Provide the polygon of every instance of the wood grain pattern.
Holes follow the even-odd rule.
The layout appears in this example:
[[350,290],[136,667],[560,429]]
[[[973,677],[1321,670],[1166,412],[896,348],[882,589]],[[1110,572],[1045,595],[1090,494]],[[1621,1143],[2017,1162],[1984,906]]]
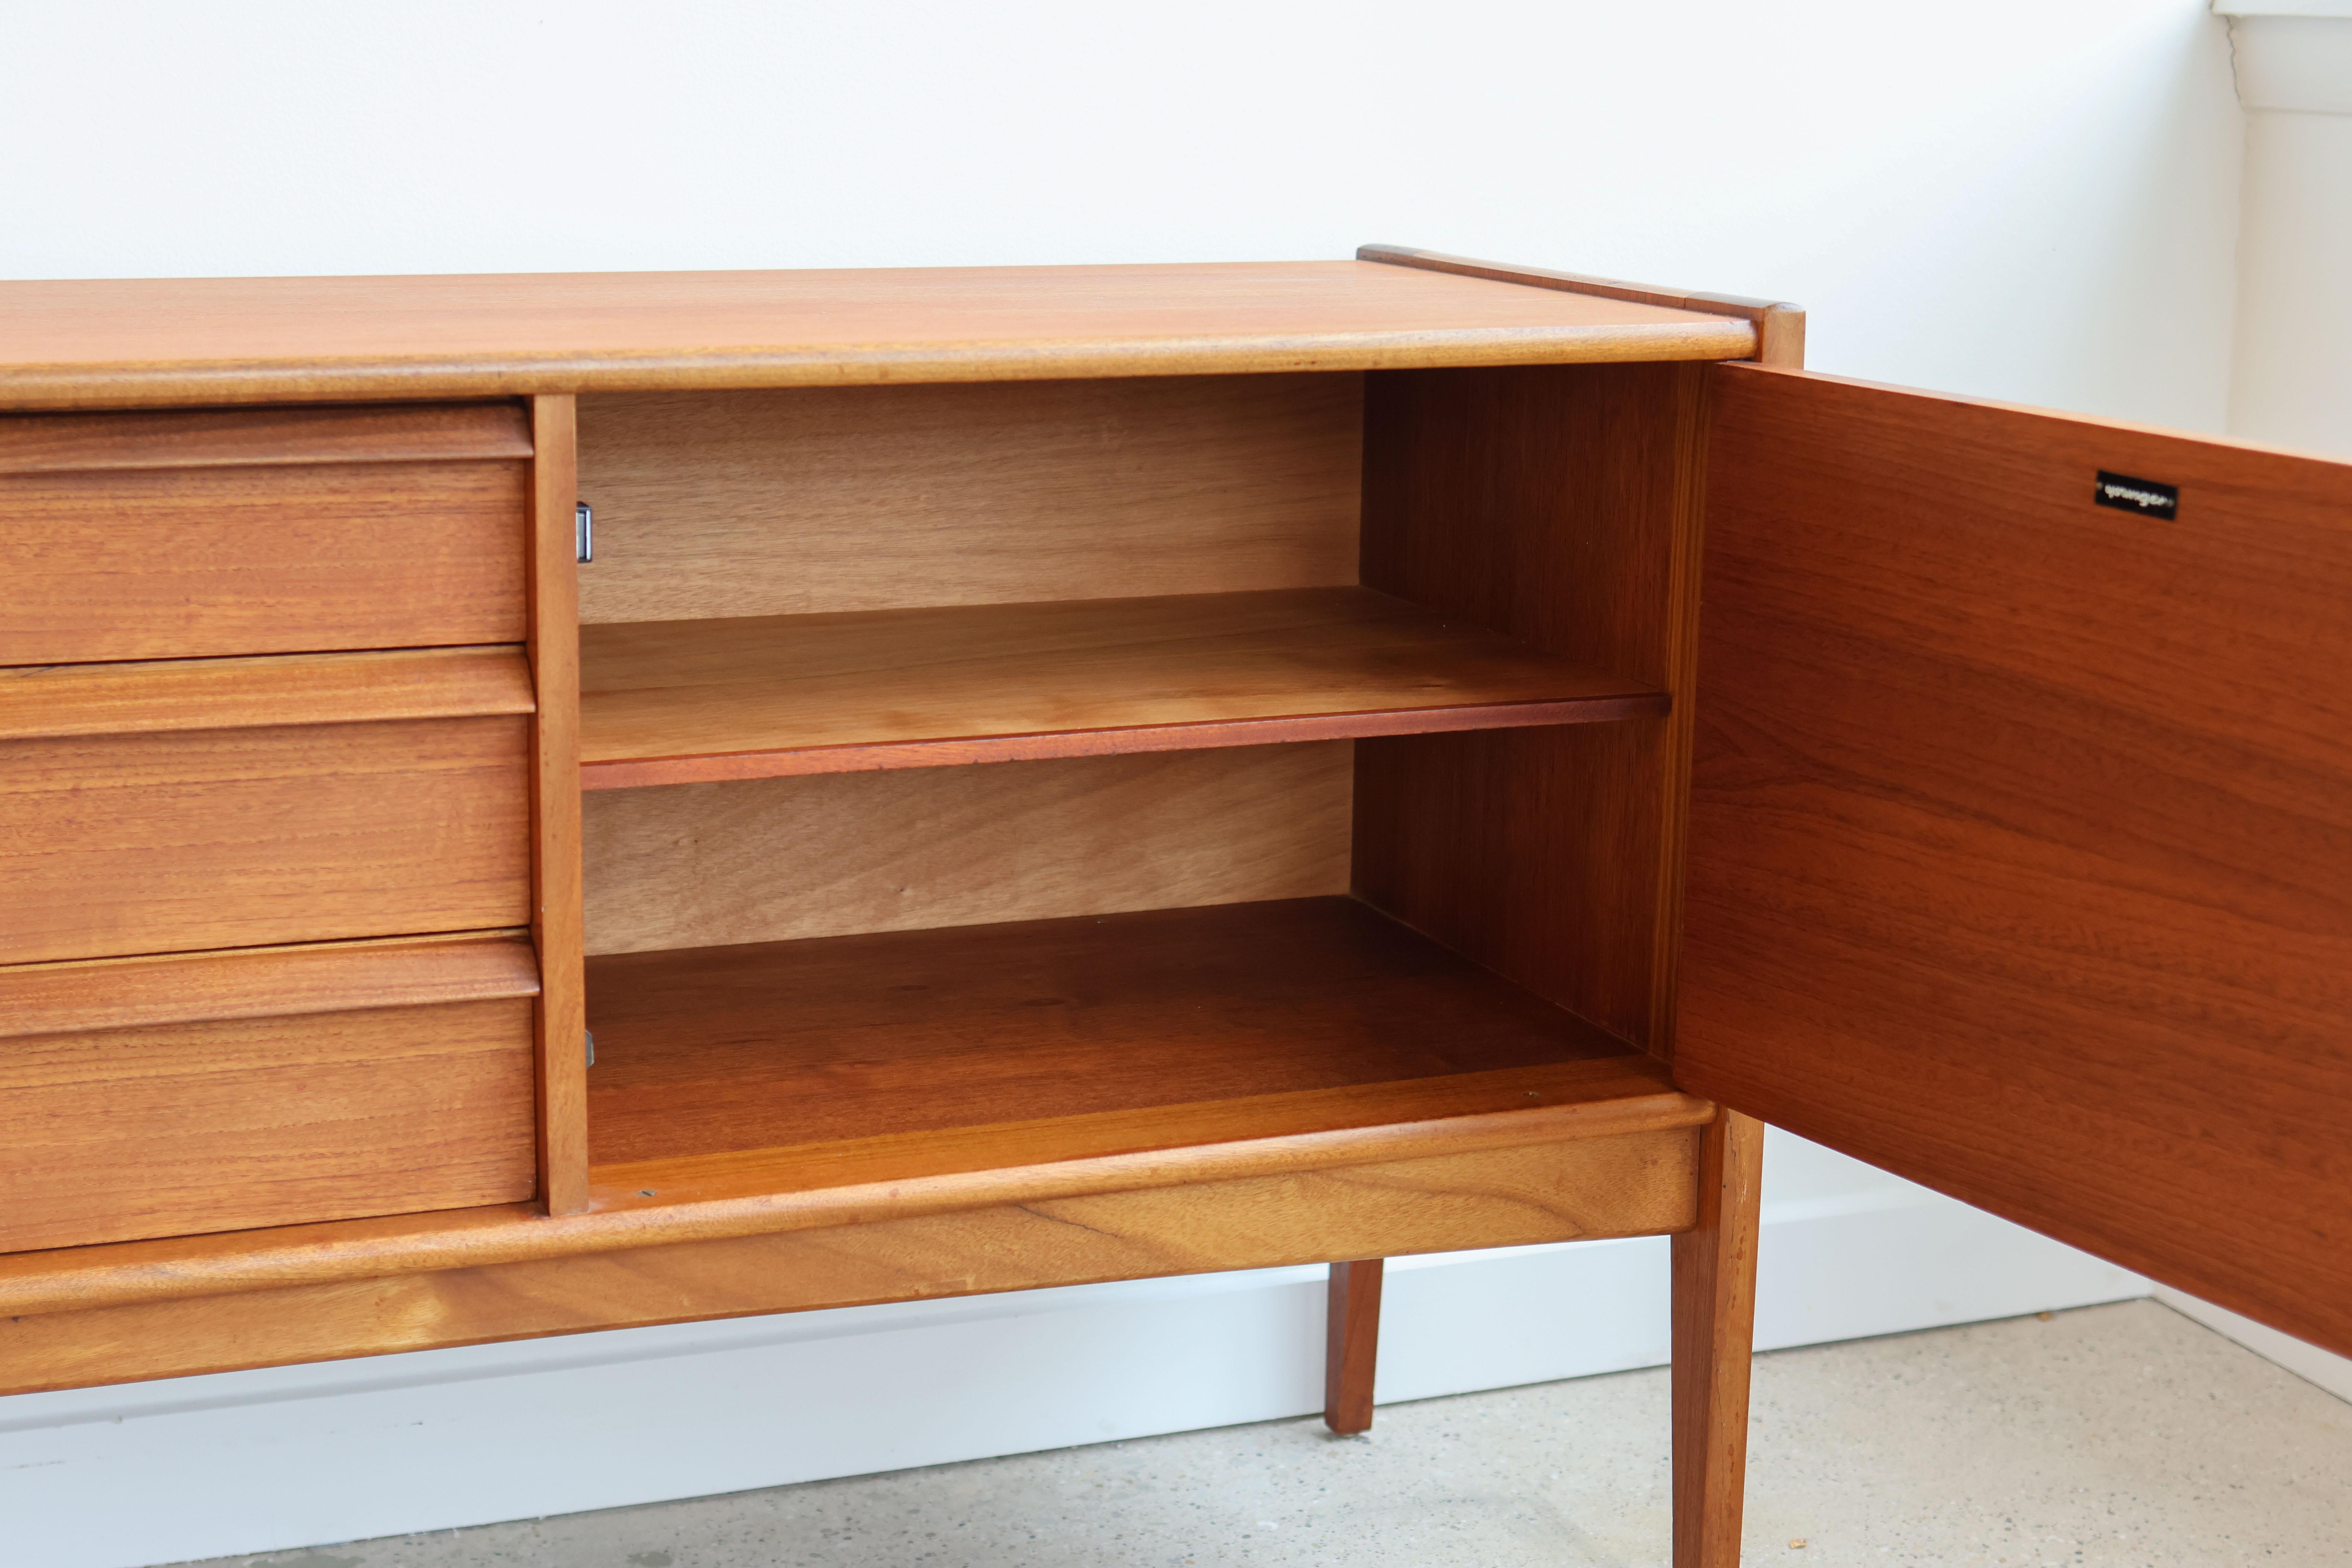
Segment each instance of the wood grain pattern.
[[[1706,616],[1678,1081],[1741,1109],[2336,1350],[2352,1350],[2352,467],[2208,440],[1763,369],[1716,370]],[[2179,517],[2160,520],[2092,504],[2099,468],[2179,485]]]
[[532,1190],[528,997],[287,1016],[250,1016],[10,1038],[0,1044],[0,1187],[9,1198],[0,1215],[0,1250],[46,1248],[516,1200]]
[[16,963],[506,927],[527,919],[529,853],[525,718],[482,718],[15,741],[0,745],[0,879],[10,890],[0,909],[0,962]]
[[1324,1421],[1334,1434],[1353,1435],[1370,1430],[1374,1416],[1374,1390],[1384,1260],[1375,1258],[1332,1263],[1328,1283]]
[[[1021,1202],[958,1213],[407,1275],[0,1319],[0,1393],[24,1392],[626,1326],[1050,1286],[1427,1251],[1668,1232],[1691,1224],[1696,1137],[1689,1131],[1633,1134],[1149,1189]],[[564,1231],[594,1220],[539,1220],[541,1230]]]
[[1363,588],[1328,588],[589,627],[583,645],[583,786],[588,789],[1466,729],[1597,721],[1664,714],[1665,694]]
[[197,1022],[422,1005],[537,994],[538,969],[529,943],[495,934],[460,937],[436,936],[0,967],[0,1038]]
[[1356,893],[1521,984],[1655,1052],[1669,1048],[1677,760],[1688,723],[1689,626],[1696,610],[1702,373],[1666,365],[1422,372],[1370,378],[1363,575],[1367,584],[1507,634],[1525,644],[1672,691],[1682,716],[1663,721],[1372,740],[1359,742],[1353,883]]
[[1699,1144],[1696,1222],[1672,1240],[1672,1368],[1675,1568],[1739,1568],[1765,1127],[1750,1118],[1727,1110],[1705,1131]]
[[1804,363],[1806,339],[1805,312],[1791,305],[1775,305],[1758,324],[1759,344],[1753,360],[1764,365],[1790,369],[1801,369]]
[[714,945],[1340,893],[1348,884],[1351,763],[1347,741],[1291,745],[591,793],[584,801],[587,949],[592,954]]
[[1212,376],[589,397],[581,405],[582,496],[597,509],[598,559],[583,575],[583,620],[593,623],[708,618],[1344,584],[1355,582],[1361,426],[1360,375]]
[[[1276,1092],[887,1132],[834,1141],[598,1164],[592,1171],[593,1213],[760,1214],[771,1224],[856,1223],[890,1217],[924,1205],[977,1207],[981,1203],[1195,1181],[1696,1125],[1711,1113],[1706,1102],[1676,1094],[1651,1058],[1625,1055]],[[1209,1081],[1199,1092],[1234,1089]]]
[[1324,898],[599,957],[589,965],[589,1022],[600,1043],[588,1096],[593,1160],[604,1164],[1370,1083],[1623,1054],[1625,1044],[1507,984],[1349,899]]
[[0,285],[0,341],[9,344],[0,406],[99,406],[761,386],[1370,369],[1420,365],[1744,357],[1754,340],[1745,321],[1357,260],[1118,266],[230,279],[18,281]]
[[602,1167],[597,1206],[586,1215],[546,1219],[534,1205],[516,1205],[0,1257],[0,1317],[351,1280],[873,1222],[1101,1194],[1140,1191],[1582,1140],[1603,1140],[1681,1162],[1686,1198],[1696,1156],[1693,1131],[1715,1118],[1716,1107],[1674,1090],[1662,1066],[1643,1056],[1618,1056],[1534,1068],[1230,1100],[1185,1111],[1192,1133],[1216,1141],[1169,1145],[1166,1129],[1140,1111],[1072,1118],[659,1163],[678,1200],[652,1203],[614,1184],[656,1174],[653,1167]]
[[1372,245],[1359,247],[1357,259],[1664,307],[1734,317],[1749,321],[1757,335],[1753,353],[1718,356],[1724,358],[1753,358],[1760,363],[1795,367],[1803,363],[1804,311],[1792,304],[1745,297],[1659,288],[1550,269],[1489,262],[1404,247]]
[[460,405],[181,411],[99,415],[56,414],[0,417],[0,474],[49,472],[530,458],[533,448],[524,410],[513,402]]
[[530,713],[536,705],[530,668],[520,651],[511,647],[469,647],[236,658],[167,660],[0,668],[0,740]]
[[0,624],[0,666],[517,642],[524,637],[520,524],[526,510],[524,463],[505,460],[384,461],[0,472],[0,577],[10,584],[9,615]]
[[569,396],[541,396],[531,402],[534,458],[530,583],[530,655],[539,703],[530,742],[532,930],[543,980],[535,1019],[540,1197],[551,1215],[579,1212],[587,1203],[583,863],[580,793],[581,681],[576,545],[576,404]]

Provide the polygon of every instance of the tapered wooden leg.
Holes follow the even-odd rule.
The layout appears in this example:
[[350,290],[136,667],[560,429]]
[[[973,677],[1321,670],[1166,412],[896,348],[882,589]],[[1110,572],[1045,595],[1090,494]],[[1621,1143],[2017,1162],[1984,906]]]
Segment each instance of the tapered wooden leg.
[[1675,1568],[1736,1568],[1739,1562],[1764,1125],[1727,1110],[1703,1133],[1697,1224],[1672,1241],[1672,1400]]
[[1331,1264],[1327,1301],[1326,1424],[1335,1433],[1346,1435],[1368,1432],[1373,1423],[1373,1405],[1383,1260],[1371,1259]]

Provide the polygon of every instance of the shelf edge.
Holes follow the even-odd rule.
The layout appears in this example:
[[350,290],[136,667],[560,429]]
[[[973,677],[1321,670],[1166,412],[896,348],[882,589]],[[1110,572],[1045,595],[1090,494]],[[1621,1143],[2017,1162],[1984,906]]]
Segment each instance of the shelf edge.
[[1663,690],[1641,689],[1613,695],[1509,703],[1201,721],[1187,723],[762,750],[655,758],[584,759],[580,769],[583,791],[1185,750],[1203,750],[1300,742],[1617,721],[1666,717],[1672,699]]
[[877,344],[835,350],[757,349],[709,353],[514,353],[492,356],[248,359],[167,363],[33,363],[0,366],[0,411],[25,412],[312,402],[467,399],[561,394],[1101,378],[1129,376],[1738,359],[1753,352],[1753,329],[1728,318],[1696,321],[1153,339],[1070,340],[1045,344],[982,342],[948,346]]

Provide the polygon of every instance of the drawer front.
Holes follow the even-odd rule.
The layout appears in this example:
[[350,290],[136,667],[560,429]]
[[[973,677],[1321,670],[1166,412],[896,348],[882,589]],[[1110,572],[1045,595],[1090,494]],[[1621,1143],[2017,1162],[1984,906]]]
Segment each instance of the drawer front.
[[[534,1192],[531,1013],[537,976],[527,942],[494,937],[45,967],[0,973],[0,1005],[47,1033],[0,1035],[0,1251],[25,1250],[520,1201]],[[228,1015],[170,1019],[171,1012]]]
[[530,852],[526,715],[23,739],[0,742],[0,964],[500,927],[528,920]]
[[0,420],[0,580],[8,583],[8,614],[0,619],[0,666],[520,641],[524,632],[524,553],[531,449],[521,410],[506,405],[446,407],[18,416]]

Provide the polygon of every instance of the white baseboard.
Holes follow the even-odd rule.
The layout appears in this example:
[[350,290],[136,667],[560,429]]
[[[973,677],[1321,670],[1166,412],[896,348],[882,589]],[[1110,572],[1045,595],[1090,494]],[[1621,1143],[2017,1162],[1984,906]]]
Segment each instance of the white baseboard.
[[[1306,1414],[1320,1407],[1322,1269],[1292,1268],[631,1331],[0,1400],[0,1510],[14,1562],[30,1568],[121,1568],[564,1512]],[[1759,1284],[1759,1343],[1774,1348],[2145,1295],[2137,1278],[1958,1205],[1880,1177],[1868,1190],[1767,1204]],[[1655,1238],[1397,1259],[1387,1282],[1379,1395],[1391,1402],[1662,1363],[1667,1352],[1666,1243]]]
[[2340,1398],[2352,1402],[2352,1359],[2338,1355],[2173,1288],[2158,1285],[2153,1291],[2154,1298]]

